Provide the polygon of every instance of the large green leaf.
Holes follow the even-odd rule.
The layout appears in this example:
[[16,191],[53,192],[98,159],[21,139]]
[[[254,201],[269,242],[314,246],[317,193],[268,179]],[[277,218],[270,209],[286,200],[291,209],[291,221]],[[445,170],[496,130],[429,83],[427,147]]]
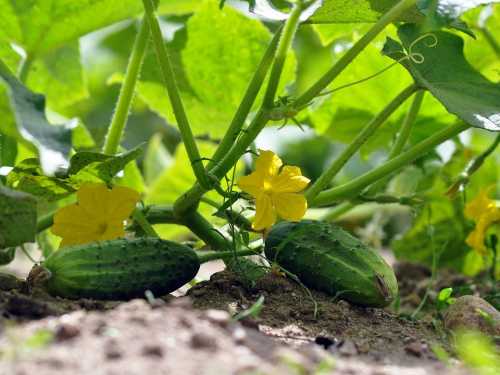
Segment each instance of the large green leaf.
[[[397,4],[401,0],[358,0],[354,1],[342,0],[324,0],[323,5],[313,16],[310,21],[314,23],[343,23],[366,22],[375,22],[385,13]],[[426,15],[431,18],[433,25],[437,27],[444,26],[451,24],[465,12],[480,5],[498,2],[498,0],[417,0],[417,3],[402,14],[398,21],[412,22],[416,23],[424,21]]]
[[0,186],[0,249],[7,247],[17,246],[26,242],[30,242],[34,241],[36,232],[36,200],[29,194],[14,191]]
[[[187,23],[187,42],[182,32],[177,32],[176,39],[169,45],[178,82],[191,125],[195,134],[208,134],[213,137],[222,137],[244,93],[250,79],[271,38],[270,33],[261,22],[249,19],[235,10],[227,6],[221,11],[216,0],[208,0],[203,3]],[[168,97],[162,83],[154,50],[145,59],[142,78],[137,87],[139,96],[147,103],[149,107],[171,123],[175,123]],[[287,60],[280,91],[294,78],[295,62],[292,53]]]
[[41,58],[35,60],[30,69],[28,77],[27,84],[33,91],[46,94],[48,106],[53,109],[62,109],[88,96],[87,88],[83,76],[83,69],[80,60],[80,52],[78,42],[74,41],[67,44],[63,47],[54,50],[46,54]]
[[[420,36],[417,26],[408,24],[400,27],[398,32],[406,51],[416,58],[405,59],[402,63],[410,72],[418,84],[427,89],[452,113],[471,125],[476,127],[494,131],[500,131],[500,85],[491,82],[474,69],[467,61],[463,54],[463,40],[459,36],[446,32],[436,32]],[[400,59],[404,54],[401,45],[393,40],[388,40],[385,47],[385,52],[394,59]]]
[[33,92],[27,88],[5,67],[0,69],[0,76],[8,86],[11,100],[11,104],[16,117],[17,128],[14,135],[19,136],[36,146],[38,150],[42,167],[47,174],[53,174],[58,168],[67,166],[68,160],[68,155],[71,148],[71,128],[77,124],[73,121],[59,125],[50,125],[45,115],[45,96]]
[[[324,0],[323,5],[313,16],[310,21],[314,23],[344,23],[367,22],[375,22],[386,12],[399,2],[399,0],[358,0],[354,1],[344,0]],[[416,22],[422,20],[422,16],[416,7],[412,7],[407,13],[403,14],[399,21]]]

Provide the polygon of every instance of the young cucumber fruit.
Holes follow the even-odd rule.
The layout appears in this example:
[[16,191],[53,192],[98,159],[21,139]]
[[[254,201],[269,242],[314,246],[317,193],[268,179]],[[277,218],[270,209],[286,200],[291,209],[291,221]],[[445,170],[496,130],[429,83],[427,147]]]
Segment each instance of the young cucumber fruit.
[[177,243],[156,238],[139,238],[137,239],[117,239],[64,248],[51,254],[40,266],[35,266],[30,275],[34,285],[38,281],[43,283],[50,294],[72,299],[84,298],[105,299],[128,299],[136,297],[143,297],[146,290],[150,290],[155,296],[164,295],[175,290],[193,279],[199,270],[200,260],[195,251],[188,247]]
[[296,275],[305,286],[309,287],[363,306],[384,307],[391,303],[397,295],[398,287],[395,275],[391,267],[385,262],[383,258],[356,238],[338,226],[325,222],[306,220],[299,222],[281,222],[274,226],[268,235],[265,245],[265,255],[271,262],[275,261],[286,270]]

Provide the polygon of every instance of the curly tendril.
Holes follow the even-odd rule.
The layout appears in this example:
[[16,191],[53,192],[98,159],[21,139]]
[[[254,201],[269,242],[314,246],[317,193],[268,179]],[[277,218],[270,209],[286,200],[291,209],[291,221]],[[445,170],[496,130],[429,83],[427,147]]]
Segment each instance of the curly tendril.
[[417,38],[409,45],[407,54],[402,53],[405,55],[399,59],[381,70],[369,76],[364,78],[332,89],[321,93],[317,95],[318,97],[325,96],[349,87],[365,82],[385,72],[394,66],[406,60],[410,60],[416,64],[421,64],[426,60],[423,54],[419,52],[414,52],[413,49],[417,43],[423,41],[426,48],[435,48],[438,44],[438,39],[435,34],[431,33],[427,33],[422,35]]

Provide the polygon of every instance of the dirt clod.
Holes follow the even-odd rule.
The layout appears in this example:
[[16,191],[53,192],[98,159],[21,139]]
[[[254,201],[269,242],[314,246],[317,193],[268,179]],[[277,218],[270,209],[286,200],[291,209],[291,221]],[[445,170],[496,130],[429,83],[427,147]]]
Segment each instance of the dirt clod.
[[192,348],[197,349],[206,350],[210,350],[212,351],[216,349],[217,345],[215,338],[205,333],[201,332],[196,332],[198,333],[193,333],[190,340],[191,346]]
[[65,323],[61,323],[63,324],[58,325],[55,330],[55,340],[58,341],[63,341],[72,339],[76,337],[80,334],[80,329],[76,326],[71,324]]

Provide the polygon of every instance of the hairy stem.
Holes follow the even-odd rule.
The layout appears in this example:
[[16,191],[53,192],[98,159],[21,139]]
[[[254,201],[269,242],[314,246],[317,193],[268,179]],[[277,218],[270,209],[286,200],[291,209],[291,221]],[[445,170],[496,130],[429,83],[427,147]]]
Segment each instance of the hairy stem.
[[143,0],[143,4],[145,9],[145,14],[151,30],[151,34],[156,52],[163,81],[167,90],[177,124],[192,167],[197,180],[200,185],[208,189],[210,186],[201,157],[190,126],[180,95],[175,78],[172,66],[155,12],[152,0]]
[[[267,87],[263,104],[248,127],[242,131],[242,135],[230,149],[216,166],[210,170],[210,174],[218,179],[222,179],[225,175],[235,164],[244,153],[260,132],[265,126],[269,120],[268,111],[274,104],[274,100],[286,57],[291,45],[300,20],[300,15],[304,8],[300,0],[294,7],[282,31],[270,77],[269,83]],[[185,212],[191,210],[198,204],[199,200],[208,189],[198,183],[187,192],[180,197],[174,204],[174,210],[177,215],[181,215]]]
[[435,147],[445,141],[457,135],[471,126],[464,123],[458,123],[440,131],[427,138],[427,139],[414,146],[398,156],[390,160],[381,166],[359,177],[354,179],[347,183],[321,192],[311,203],[315,206],[323,206],[332,204],[342,198],[351,197],[357,194],[369,185],[378,180],[390,174],[395,172],[424,154],[430,151]]
[[386,26],[395,21],[409,8],[415,4],[417,0],[402,0],[379,19],[366,34],[357,41],[337,62],[333,67],[329,70],[314,84],[305,92],[296,99],[294,103],[295,108],[300,109],[304,107],[324,90],[364,49]]
[[305,196],[310,204],[320,192],[325,189],[328,185],[343,167],[360,148],[374,133],[394,112],[397,109],[414,93],[419,89],[414,84],[407,87],[401,92],[376,116],[370,121],[354,139],[351,143],[330,166],[327,170],[326,169],[310,188],[306,191]]
[[123,134],[133,99],[137,80],[139,76],[149,37],[149,26],[145,19],[141,23],[139,31],[136,36],[121,89],[116,106],[105,140],[103,148],[103,153],[113,155],[117,153]]

